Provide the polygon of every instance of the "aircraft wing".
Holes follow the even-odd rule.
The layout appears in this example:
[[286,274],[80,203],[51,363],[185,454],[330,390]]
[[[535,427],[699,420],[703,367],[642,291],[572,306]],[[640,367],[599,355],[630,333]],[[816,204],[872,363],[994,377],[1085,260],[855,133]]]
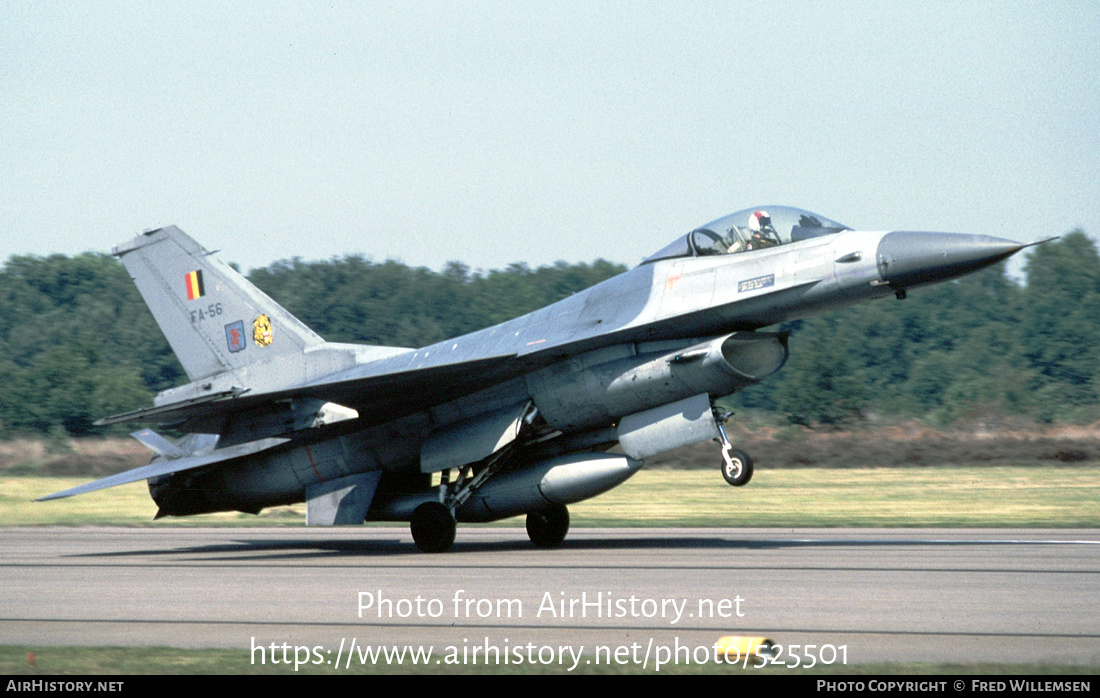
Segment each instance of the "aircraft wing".
[[76,487],[39,498],[35,501],[44,501],[68,497],[138,481],[197,468],[255,453],[275,447],[289,441],[285,438],[266,438],[258,441],[217,450],[207,454],[157,461],[148,465],[87,483]]
[[222,391],[203,397],[133,411],[97,420],[98,426],[139,420],[167,424],[229,412],[238,412],[293,398],[316,398],[353,408],[359,413],[361,424],[373,424],[416,412],[523,374],[541,363],[527,357],[501,356],[412,369],[371,373],[369,364],[347,372],[337,377],[282,390],[259,393],[239,389]]
[[[439,404],[521,374],[537,362],[512,356],[503,356],[399,371],[370,374],[371,364],[366,364],[343,374],[336,380],[318,382],[280,391],[253,393],[239,389],[222,391],[207,396],[132,411],[99,420],[96,424],[111,424],[138,420],[174,424],[209,416],[250,410],[283,400],[295,398],[317,398],[355,408],[368,423],[382,422]],[[173,457],[172,443],[160,439],[151,443],[140,431],[133,436],[163,456],[150,464],[42,497],[37,502],[63,498],[129,483],[208,466],[267,450],[289,442],[290,438],[274,437],[217,449],[205,454]]]
[[[280,391],[254,393],[239,389],[222,391],[202,397],[137,410],[101,419],[96,424],[111,424],[138,420],[169,424],[177,424],[214,415],[246,411],[291,398],[315,398],[351,407],[360,413],[361,424],[383,422],[433,406],[522,374],[540,362],[511,356],[504,356],[464,361],[450,364],[386,372],[367,364],[343,373],[335,380],[318,382]],[[290,438],[274,437],[217,449],[205,454],[177,456],[172,444],[155,434],[147,435],[138,431],[134,437],[162,455],[151,464],[42,497],[36,501],[58,499],[225,462],[273,448],[289,442]]]

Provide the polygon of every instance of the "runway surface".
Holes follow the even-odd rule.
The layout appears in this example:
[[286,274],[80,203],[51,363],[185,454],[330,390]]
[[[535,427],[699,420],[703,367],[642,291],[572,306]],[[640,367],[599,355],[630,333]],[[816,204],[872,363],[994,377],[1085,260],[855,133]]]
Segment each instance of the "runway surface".
[[861,663],[889,661],[1100,663],[1100,530],[810,529],[575,529],[560,550],[535,550],[521,529],[461,527],[454,549],[445,555],[419,554],[405,528],[288,529],[112,528],[33,528],[0,530],[0,645],[55,645],[213,647],[252,650],[253,659],[293,658],[297,647],[306,661],[343,663],[366,647],[428,646],[473,658],[571,664],[582,654],[652,666],[661,656],[701,662],[720,635],[767,636],[784,648],[783,662]]

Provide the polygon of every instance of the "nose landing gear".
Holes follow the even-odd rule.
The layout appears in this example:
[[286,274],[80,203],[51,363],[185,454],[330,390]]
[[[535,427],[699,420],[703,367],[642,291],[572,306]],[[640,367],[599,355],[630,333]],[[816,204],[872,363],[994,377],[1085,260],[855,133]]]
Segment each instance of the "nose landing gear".
[[720,443],[723,461],[721,468],[723,477],[729,485],[737,487],[745,485],[750,481],[753,474],[753,463],[751,458],[746,452],[732,447],[724,428],[724,424],[730,416],[729,412],[719,412],[715,410],[715,420],[721,439]]
[[722,449],[724,462],[721,467],[723,477],[730,486],[742,486],[750,482],[753,472],[753,464],[751,458],[746,452],[736,449],[729,448],[727,443]]

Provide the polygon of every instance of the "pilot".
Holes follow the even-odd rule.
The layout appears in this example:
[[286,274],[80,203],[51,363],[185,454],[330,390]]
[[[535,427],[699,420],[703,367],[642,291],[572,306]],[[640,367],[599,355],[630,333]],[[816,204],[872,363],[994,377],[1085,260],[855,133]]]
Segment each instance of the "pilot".
[[758,250],[779,245],[780,241],[771,221],[769,214],[763,210],[759,210],[750,215],[748,223],[750,238],[746,245],[746,250]]

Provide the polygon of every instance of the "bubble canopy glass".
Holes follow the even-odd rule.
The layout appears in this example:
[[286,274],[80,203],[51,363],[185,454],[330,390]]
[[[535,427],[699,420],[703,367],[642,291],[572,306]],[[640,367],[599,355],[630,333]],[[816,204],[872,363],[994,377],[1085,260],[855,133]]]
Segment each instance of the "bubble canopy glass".
[[[644,260],[643,264],[663,259],[717,255],[747,252],[764,247],[783,245],[819,236],[834,234],[851,228],[823,216],[801,209],[783,206],[765,206],[745,209],[725,216],[694,230],[671,243]],[[765,212],[771,219],[771,229],[764,228],[756,239],[766,244],[753,244],[754,231],[750,227],[750,220],[756,212]]]

